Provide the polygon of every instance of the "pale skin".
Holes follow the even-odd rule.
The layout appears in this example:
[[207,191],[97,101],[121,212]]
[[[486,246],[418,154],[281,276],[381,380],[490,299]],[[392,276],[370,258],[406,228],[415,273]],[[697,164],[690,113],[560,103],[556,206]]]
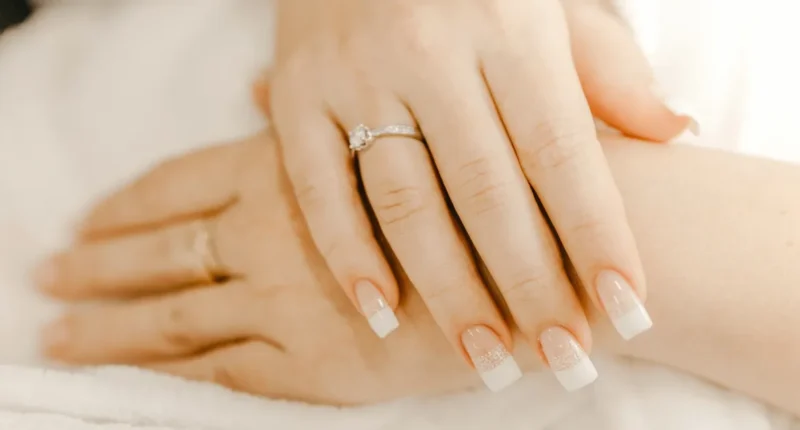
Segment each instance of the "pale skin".
[[[401,278],[401,298],[397,313],[403,322],[395,335],[379,341],[349,302],[311,240],[281,162],[276,144],[265,134],[243,142],[208,149],[167,162],[97,206],[85,223],[81,242],[54,260],[56,277],[42,288],[55,296],[70,299],[112,297],[135,291],[134,285],[148,285],[143,298],[86,309],[69,314],[48,332],[47,354],[67,363],[130,363],[195,379],[208,380],[263,396],[332,404],[363,404],[413,395],[439,394],[481,385],[471,370],[458,357],[424,305],[417,289]],[[606,138],[603,146],[624,201],[649,279],[649,309],[658,323],[646,334],[631,342],[622,342],[601,313],[586,305],[597,351],[639,358],[681,369],[800,415],[796,394],[800,381],[800,312],[800,200],[800,167],[690,147],[648,145],[619,138]],[[220,259],[236,275],[226,284],[179,290],[172,281],[177,273],[204,275],[186,264],[166,274],[159,250],[175,249],[188,220],[200,214],[215,214],[213,228]],[[542,362],[526,348],[516,348],[517,360],[525,370],[539,370]]]
[[[532,350],[538,350],[541,333],[552,326],[565,327],[587,351],[591,348],[591,330],[562,264],[558,243],[563,245],[584,286],[583,292],[598,309],[605,309],[597,292],[601,272],[609,271],[626,280],[626,293],[643,302],[646,295],[646,280],[621,201],[596,136],[592,114],[633,136],[659,141],[674,137],[689,126],[690,118],[670,111],[653,91],[649,67],[625,28],[596,1],[522,0],[278,0],[276,56],[270,75],[270,115],[282,147],[281,155],[309,233],[342,290],[368,319],[375,308],[397,308],[400,291],[391,267],[370,232],[370,210],[398,260],[455,350],[462,351],[462,335],[473,326],[484,325],[510,346],[510,330],[487,290],[463,238],[467,236],[496,282],[496,288]],[[367,198],[361,199],[344,132],[361,124],[374,128],[395,124],[419,125],[427,145],[407,137],[386,137],[358,156],[359,177]],[[464,229],[453,223],[448,199]],[[507,225],[515,226],[514,234],[508,234]]]

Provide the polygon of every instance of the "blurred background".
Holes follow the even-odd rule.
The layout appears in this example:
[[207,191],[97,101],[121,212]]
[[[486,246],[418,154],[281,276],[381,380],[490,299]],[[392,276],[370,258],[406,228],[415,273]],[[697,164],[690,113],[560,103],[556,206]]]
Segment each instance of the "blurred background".
[[650,58],[659,80],[667,93],[696,114],[702,126],[703,134],[698,141],[706,145],[727,147],[749,153],[800,162],[800,145],[798,141],[798,100],[800,96],[800,55],[796,45],[800,38],[800,24],[797,20],[800,3],[780,0],[753,1],[745,0],[627,0],[615,2],[639,37],[639,42]]

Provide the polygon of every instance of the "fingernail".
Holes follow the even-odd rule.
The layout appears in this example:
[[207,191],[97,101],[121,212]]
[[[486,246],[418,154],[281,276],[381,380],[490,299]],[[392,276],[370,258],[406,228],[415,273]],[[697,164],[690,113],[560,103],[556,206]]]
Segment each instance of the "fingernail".
[[688,114],[683,110],[676,108],[668,102],[667,107],[676,115],[684,118],[688,120],[688,123],[685,131],[688,131],[694,135],[699,137],[701,129],[700,130],[700,125],[693,115]]
[[36,286],[43,290],[50,290],[55,285],[57,277],[57,266],[54,258],[51,258],[39,264],[33,271],[33,280]]
[[568,391],[575,391],[589,385],[597,379],[598,374],[592,362],[576,338],[568,331],[561,327],[550,327],[542,333],[539,340],[551,370],[564,388]]
[[700,136],[701,128],[693,109],[690,108],[687,104],[667,95],[659,85],[653,83],[651,90],[673,114],[688,119],[687,130],[696,136]]
[[497,392],[509,386],[521,378],[522,373],[515,360],[495,333],[486,326],[475,326],[463,332],[461,337],[462,343],[481,378],[486,386],[493,392]]
[[367,318],[369,325],[379,338],[384,338],[399,327],[399,321],[380,290],[369,281],[362,280],[357,282],[355,286],[355,293],[360,306],[363,313]]
[[603,271],[597,276],[597,292],[604,308],[616,330],[625,340],[629,340],[650,329],[653,324],[651,319],[640,298],[627,281],[619,274],[613,271]]
[[694,120],[694,117],[687,115],[683,115],[688,118],[689,122],[687,128],[690,132],[696,136],[699,136],[701,133],[701,129],[699,124],[695,118]]
[[63,318],[46,326],[42,333],[42,343],[45,350],[49,353],[62,349],[69,341],[70,335],[68,325]]

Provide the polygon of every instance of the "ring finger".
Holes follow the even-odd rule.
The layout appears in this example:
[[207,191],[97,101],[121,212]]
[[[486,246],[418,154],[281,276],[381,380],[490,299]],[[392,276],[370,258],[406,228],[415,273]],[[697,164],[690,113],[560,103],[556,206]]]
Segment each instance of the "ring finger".
[[219,223],[217,218],[208,218],[169,225],[145,231],[81,242],[71,249],[55,256],[46,264],[40,284],[49,294],[65,299],[79,299],[98,296],[124,296],[162,292],[184,286],[208,283],[231,275],[229,268],[221,262],[216,242]]
[[[465,353],[490,389],[497,391],[512,383],[522,375],[510,354],[511,346],[510,332],[477,271],[469,247],[450,213],[427,149],[421,140],[407,136],[377,137],[371,145],[357,152],[361,176],[368,199],[382,231],[409,278],[413,283],[440,327],[457,350]],[[368,102],[356,101],[356,106],[370,106],[367,116],[346,116],[340,119],[349,130],[359,126],[357,121],[371,120],[370,126],[414,125],[413,117],[398,99],[389,94],[364,97]],[[485,364],[490,354],[499,351],[490,365]],[[362,303],[362,307],[375,306],[369,303]]]

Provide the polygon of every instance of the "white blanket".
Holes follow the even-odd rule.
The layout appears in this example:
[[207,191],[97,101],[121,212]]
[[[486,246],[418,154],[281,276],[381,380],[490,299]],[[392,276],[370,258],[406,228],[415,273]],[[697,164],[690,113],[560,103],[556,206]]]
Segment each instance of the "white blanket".
[[[594,386],[576,394],[567,394],[547,375],[531,375],[501,394],[473,393],[434,399],[404,401],[362,409],[341,410],[272,401],[235,394],[215,386],[191,383],[127,368],[108,368],[73,371],[48,368],[37,358],[36,331],[60,309],[35,294],[26,274],[36,260],[66,243],[71,225],[88,203],[158,159],[204,144],[246,135],[264,126],[249,99],[249,83],[271,56],[270,4],[259,0],[171,0],[98,2],[86,0],[49,5],[25,26],[0,36],[0,361],[0,430],[222,429],[226,430],[285,429],[504,429],[723,430],[800,429],[800,424],[751,400],[666,369],[623,360],[597,357],[601,377]],[[711,124],[709,135],[725,137],[725,115],[716,115],[702,97],[693,100]],[[740,135],[728,140],[755,152]],[[673,93],[685,83],[673,81],[666,84]],[[772,147],[759,152],[778,156],[781,148]],[[726,116],[742,124],[740,112]],[[699,95],[690,88],[680,96]],[[715,62],[711,69],[730,70]]]

